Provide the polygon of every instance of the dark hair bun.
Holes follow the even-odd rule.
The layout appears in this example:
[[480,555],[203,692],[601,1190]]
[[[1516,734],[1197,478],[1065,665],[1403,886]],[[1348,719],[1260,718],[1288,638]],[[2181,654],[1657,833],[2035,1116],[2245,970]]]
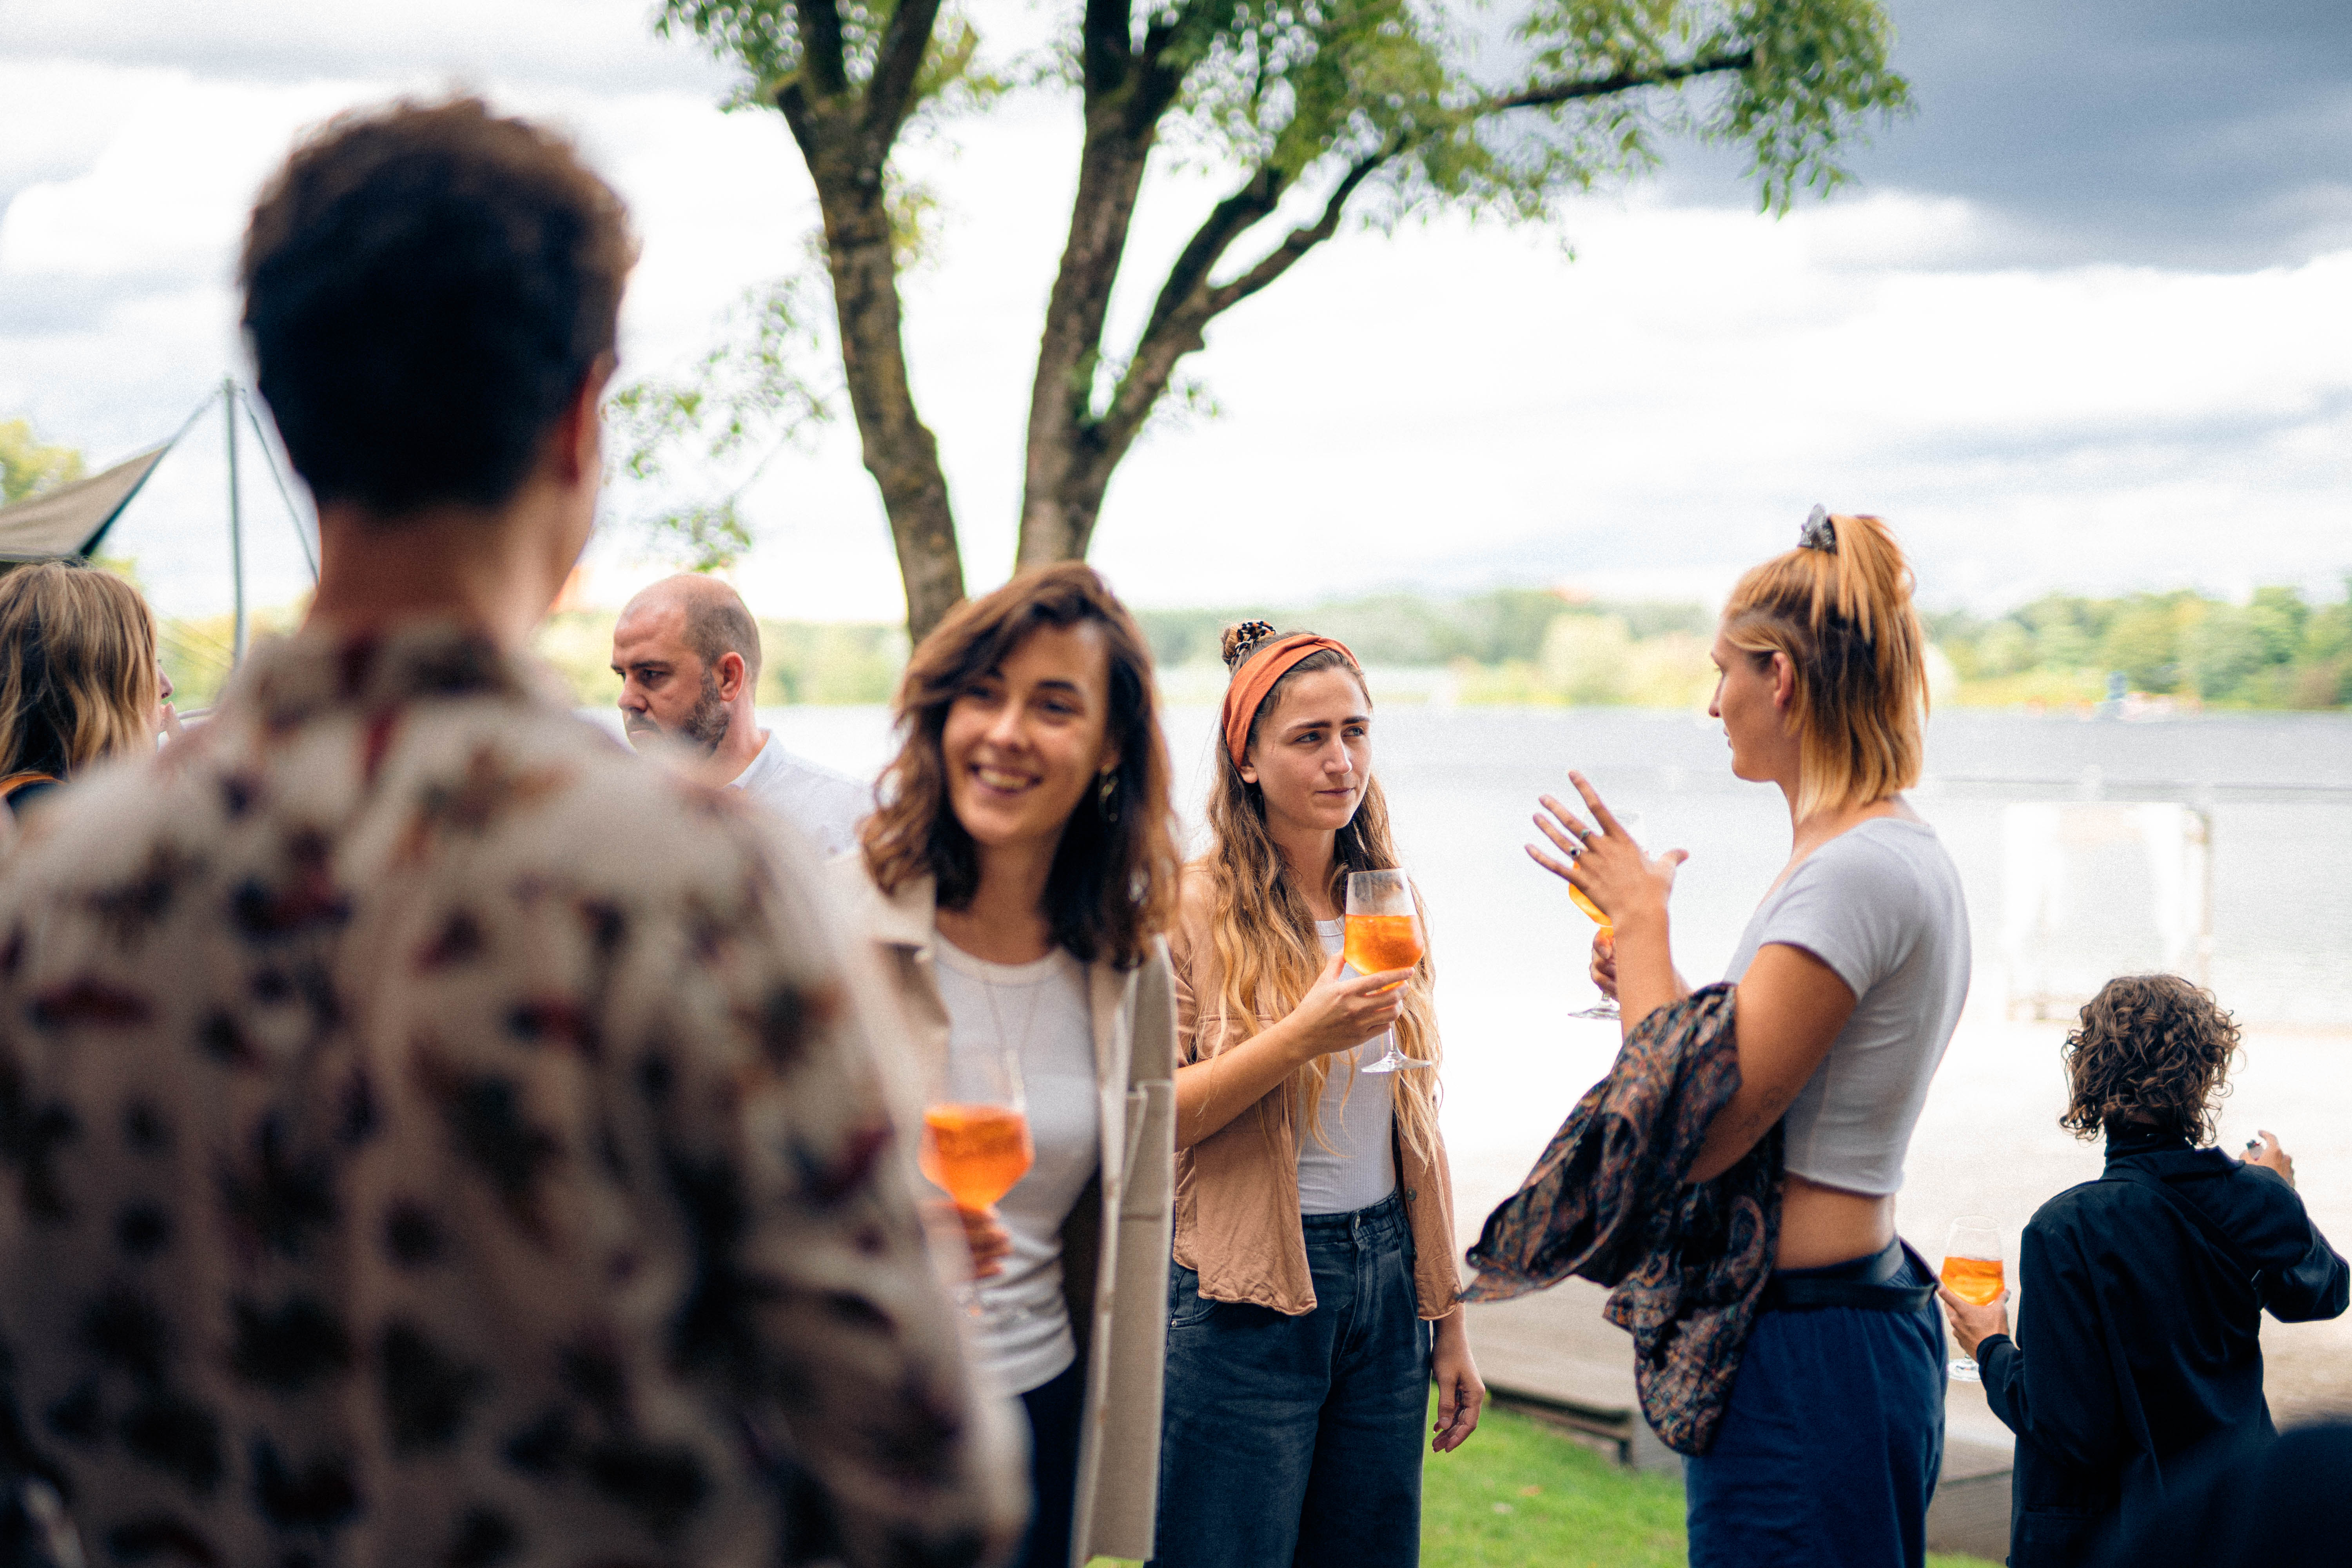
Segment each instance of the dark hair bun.
[[1276,628],[1264,620],[1251,620],[1227,626],[1223,631],[1221,644],[1222,659],[1230,671],[1236,671],[1257,649],[1276,637]]

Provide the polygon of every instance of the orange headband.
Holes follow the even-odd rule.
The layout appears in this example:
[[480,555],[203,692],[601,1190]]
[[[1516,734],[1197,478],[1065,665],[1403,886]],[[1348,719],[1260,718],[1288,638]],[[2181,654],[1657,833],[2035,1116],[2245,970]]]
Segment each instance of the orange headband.
[[1360,668],[1349,648],[1337,640],[1310,634],[1295,634],[1272,641],[1254,653],[1234,674],[1223,701],[1223,724],[1228,752],[1236,767],[1244,764],[1250,728],[1258,708],[1276,684],[1304,658],[1325,648],[1338,651],[1360,678]]

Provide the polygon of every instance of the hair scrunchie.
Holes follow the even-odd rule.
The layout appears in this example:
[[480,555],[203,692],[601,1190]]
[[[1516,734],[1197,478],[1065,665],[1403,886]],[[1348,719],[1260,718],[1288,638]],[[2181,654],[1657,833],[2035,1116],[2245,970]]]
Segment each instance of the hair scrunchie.
[[1223,727],[1227,751],[1236,767],[1244,763],[1251,725],[1258,707],[1274,686],[1301,660],[1324,648],[1338,651],[1360,676],[1360,666],[1350,650],[1338,640],[1311,634],[1295,634],[1271,642],[1254,651],[1233,675],[1223,706]]
[[1816,504],[1801,528],[1798,548],[1811,549],[1832,554],[1838,552],[1834,520],[1822,505]]

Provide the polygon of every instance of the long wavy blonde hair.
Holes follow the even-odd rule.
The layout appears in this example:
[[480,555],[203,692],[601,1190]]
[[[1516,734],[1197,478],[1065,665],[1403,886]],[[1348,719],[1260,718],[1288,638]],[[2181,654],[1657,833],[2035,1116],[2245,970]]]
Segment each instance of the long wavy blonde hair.
[[0,776],[27,771],[62,779],[104,757],[153,749],[153,716],[160,701],[156,629],[149,607],[136,588],[108,572],[52,563],[22,565],[0,576]]
[[[1213,899],[1212,931],[1223,976],[1218,1005],[1224,1018],[1241,1023],[1236,1044],[1294,1010],[1328,963],[1308,904],[1266,826],[1264,791],[1245,780],[1222,742],[1216,746],[1217,777],[1208,800],[1211,847],[1195,868],[1208,877]],[[1344,908],[1345,879],[1350,872],[1398,868],[1384,795],[1377,776],[1369,779],[1355,816],[1336,836],[1329,895],[1335,907]],[[1442,1057],[1433,1000],[1434,960],[1426,950],[1409,982],[1396,1033],[1404,1055],[1435,1064]],[[1394,1073],[1396,1121],[1406,1145],[1423,1159],[1434,1156],[1438,1103],[1433,1070]],[[1320,669],[1345,668],[1362,689],[1362,672],[1338,651],[1326,647],[1305,658],[1270,689],[1251,718],[1247,752],[1297,678]],[[1332,1058],[1324,1055],[1297,1068],[1288,1086],[1309,1136],[1328,1149],[1319,1126],[1319,1109]],[[1229,666],[1243,662],[1248,649],[1236,647],[1237,628],[1228,628],[1224,642]]]

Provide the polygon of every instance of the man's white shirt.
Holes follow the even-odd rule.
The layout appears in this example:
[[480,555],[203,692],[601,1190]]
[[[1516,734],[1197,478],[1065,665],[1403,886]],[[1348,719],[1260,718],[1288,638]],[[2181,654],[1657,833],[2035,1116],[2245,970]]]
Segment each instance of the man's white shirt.
[[797,828],[826,859],[856,846],[857,824],[874,809],[871,785],[788,752],[771,731],[754,758],[731,784]]

